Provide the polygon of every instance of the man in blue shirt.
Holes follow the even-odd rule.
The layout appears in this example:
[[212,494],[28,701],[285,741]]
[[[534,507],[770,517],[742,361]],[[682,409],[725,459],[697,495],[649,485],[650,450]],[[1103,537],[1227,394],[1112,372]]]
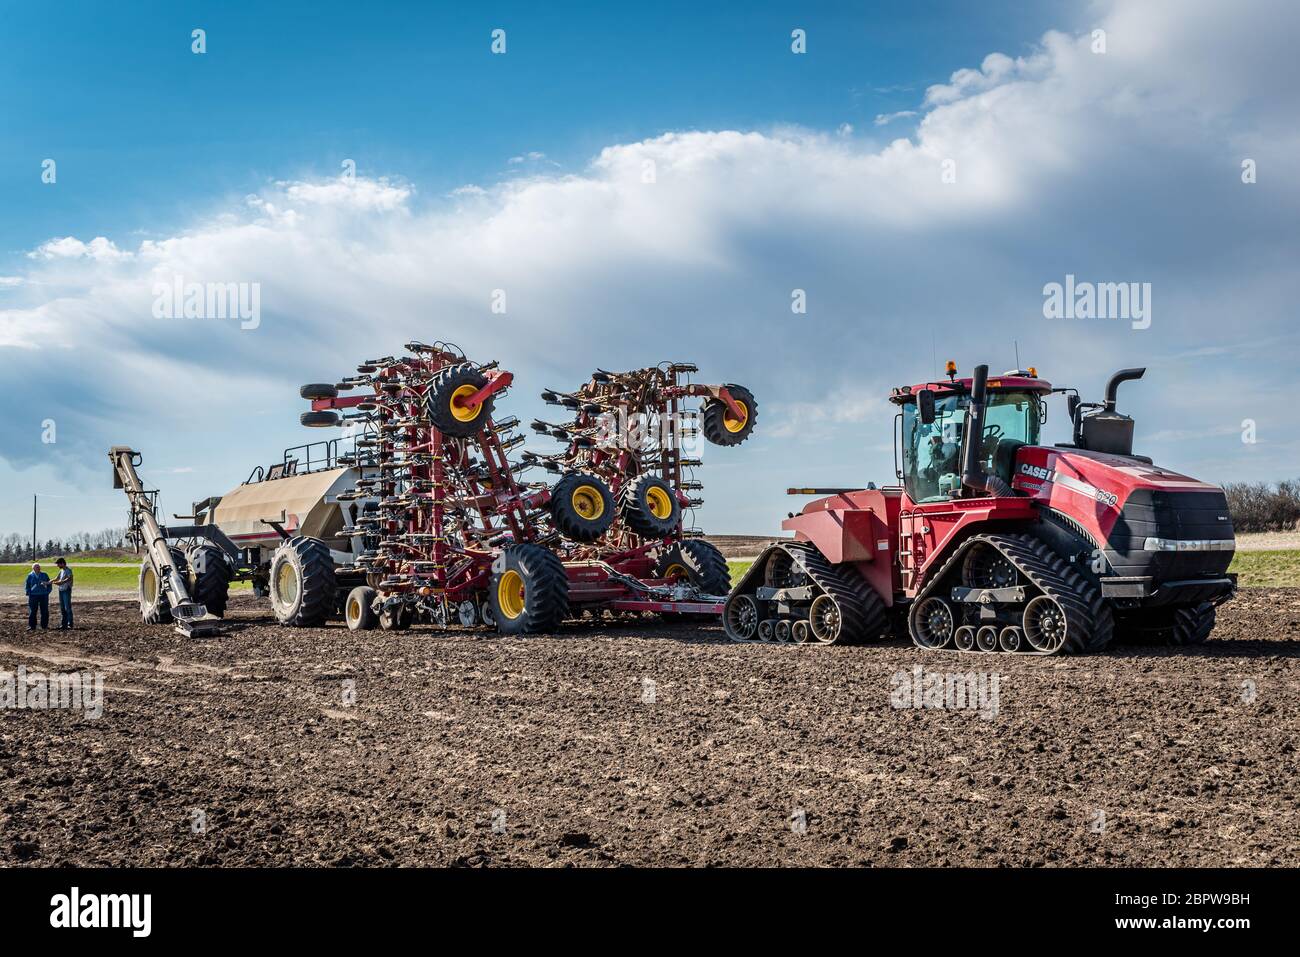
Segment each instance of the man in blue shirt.
[[32,571],[26,578],[25,587],[29,605],[29,632],[36,629],[38,609],[40,614],[40,627],[48,630],[49,608],[49,596],[51,589],[50,579],[48,575],[42,572],[39,563],[33,563]]

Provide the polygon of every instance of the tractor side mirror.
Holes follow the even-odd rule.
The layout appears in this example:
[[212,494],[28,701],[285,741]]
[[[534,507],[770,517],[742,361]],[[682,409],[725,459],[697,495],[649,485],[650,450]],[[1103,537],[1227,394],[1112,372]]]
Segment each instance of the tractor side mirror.
[[935,406],[935,399],[933,391],[924,388],[917,393],[918,414],[921,422],[928,425],[934,422],[936,417]]
[[1077,394],[1071,394],[1067,396],[1067,403],[1068,413],[1072,421],[1076,419],[1077,415],[1077,411],[1081,400]]

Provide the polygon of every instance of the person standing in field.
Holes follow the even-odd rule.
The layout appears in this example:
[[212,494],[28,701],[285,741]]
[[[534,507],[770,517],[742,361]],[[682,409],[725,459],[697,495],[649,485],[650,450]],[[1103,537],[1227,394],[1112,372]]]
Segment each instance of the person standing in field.
[[53,584],[58,587],[59,604],[61,619],[60,630],[71,630],[73,626],[72,597],[73,579],[73,573],[63,557],[59,557],[55,563],[59,570]]
[[39,563],[33,563],[31,572],[25,580],[25,589],[29,605],[29,631],[34,631],[36,627],[38,612],[40,616],[40,626],[43,630],[48,628],[49,610],[49,595],[51,590],[50,577],[42,571]]

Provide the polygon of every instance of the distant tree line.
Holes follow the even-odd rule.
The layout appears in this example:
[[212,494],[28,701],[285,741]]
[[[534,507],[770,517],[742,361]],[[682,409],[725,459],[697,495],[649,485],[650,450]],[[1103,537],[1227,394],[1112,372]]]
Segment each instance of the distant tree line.
[[1289,531],[1296,529],[1300,519],[1300,480],[1279,482],[1275,485],[1261,482],[1253,483],[1229,483],[1224,486],[1235,532]]
[[[94,532],[80,532],[57,539],[37,540],[37,557],[48,558],[95,550],[127,547],[125,539],[125,528],[109,528]],[[32,560],[32,542],[30,534],[11,533],[0,539],[0,562],[22,562]]]

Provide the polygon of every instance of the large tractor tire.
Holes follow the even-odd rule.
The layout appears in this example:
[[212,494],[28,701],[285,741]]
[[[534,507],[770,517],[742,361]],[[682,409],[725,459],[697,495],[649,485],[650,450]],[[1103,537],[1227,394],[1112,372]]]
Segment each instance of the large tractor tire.
[[466,408],[458,404],[488,385],[488,378],[481,370],[468,362],[445,367],[433,376],[425,397],[426,408],[433,425],[446,436],[467,437],[475,434],[487,425],[492,414],[493,397],[489,396],[476,407]]
[[304,385],[300,387],[300,396],[305,399],[312,400],[337,398],[338,394],[338,389],[337,385],[330,383],[315,383]]
[[636,534],[648,538],[664,537],[673,533],[680,523],[680,505],[676,495],[670,485],[662,479],[652,474],[645,474],[634,480],[625,487],[622,494],[622,513],[625,524]]
[[334,565],[328,547],[320,540],[303,536],[295,536],[283,542],[272,557],[270,572],[270,596],[273,612],[281,625],[291,627],[308,627],[322,625],[334,610],[336,597],[336,582]]
[[1140,611],[1124,619],[1119,628],[1125,641],[1137,644],[1183,646],[1200,644],[1207,640],[1216,623],[1217,613],[1216,607],[1207,601],[1191,607],[1155,609]]
[[[147,555],[141,566],[138,581],[139,602],[142,620],[145,624],[167,624],[173,621],[170,598],[163,590],[161,576],[153,566],[152,561]],[[170,554],[182,577],[188,580],[189,570],[185,554],[178,547],[170,547]]]
[[373,609],[373,603],[377,594],[376,590],[368,586],[358,586],[350,591],[347,597],[345,607],[345,619],[348,629],[352,631],[365,630],[371,630],[379,625],[379,617]]
[[707,441],[718,446],[733,446],[741,444],[752,432],[757,420],[757,404],[751,392],[742,386],[727,383],[725,387],[743,414],[740,418],[735,417],[726,403],[720,399],[710,398],[704,401],[701,406],[702,431]]
[[553,552],[541,546],[526,543],[508,546],[496,560],[489,590],[491,617],[502,634],[540,633],[556,629],[568,614],[568,577],[563,564]]
[[203,605],[208,613],[223,618],[227,607],[231,569],[222,550],[218,547],[206,544],[192,546],[187,555],[189,573],[187,577],[192,600]]
[[725,558],[717,548],[708,542],[696,539],[689,539],[674,544],[659,556],[653,570],[653,577],[668,579],[686,579],[703,594],[714,596],[726,596],[731,587],[729,566]]
[[584,543],[594,541],[608,530],[615,516],[613,496],[607,484],[597,476],[582,472],[573,472],[562,477],[551,490],[550,510],[556,529],[571,541]]

